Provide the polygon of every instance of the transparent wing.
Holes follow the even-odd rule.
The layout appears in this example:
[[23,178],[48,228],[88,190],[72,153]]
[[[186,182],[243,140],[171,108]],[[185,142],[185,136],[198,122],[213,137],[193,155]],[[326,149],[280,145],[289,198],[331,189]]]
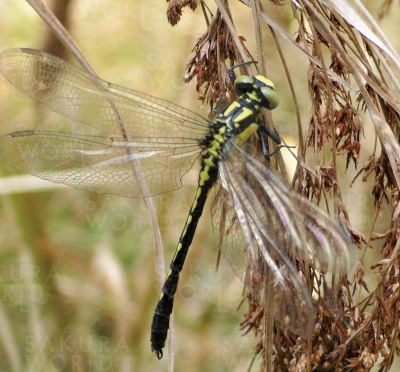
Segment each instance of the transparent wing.
[[199,154],[199,149],[197,143],[172,147],[169,143],[163,145],[159,138],[151,138],[143,139],[138,143],[127,141],[123,138],[110,138],[52,132],[30,131],[22,131],[9,134],[0,138],[0,162],[10,165],[20,170],[50,181],[64,184],[77,188],[100,193],[114,193],[119,195],[131,197],[150,196],[181,187],[181,178],[190,168]]
[[[263,283],[264,286],[273,285],[276,298],[275,305],[276,316],[290,329],[301,335],[309,335],[313,328],[313,307],[311,298],[301,274],[295,266],[296,260],[302,261],[324,273],[328,271],[340,274],[346,273],[350,268],[354,259],[354,253],[348,236],[335,221],[307,200],[288,188],[270,169],[232,142],[233,151],[227,153],[220,165],[220,174],[224,191],[219,193],[219,199],[213,205],[213,225],[224,226],[219,237],[219,248],[239,276],[244,279],[248,288],[260,286],[259,278],[265,278],[263,264],[267,264],[274,277],[274,283]],[[240,234],[239,241],[243,242],[238,245],[235,241]]]
[[52,55],[37,50],[21,48],[22,49],[8,49],[0,54],[0,73],[20,90],[30,97],[43,103],[51,109],[75,121],[80,122],[119,136],[124,136],[124,129],[131,138],[140,137],[163,137],[176,139],[176,133],[181,133],[181,137],[194,139],[202,136],[208,125],[208,121],[195,113],[182,107],[137,91],[115,85],[93,76],[65,61]]
[[75,121],[97,128],[102,135],[116,135],[111,138],[33,131],[25,131],[4,136],[0,140],[0,161],[6,163],[24,171],[55,182],[61,182],[75,187],[98,192],[114,193],[125,196],[149,196],[179,188],[182,176],[189,170],[199,152],[198,139],[202,137],[208,128],[208,121],[191,111],[171,103],[145,94],[112,84],[86,73],[82,70],[52,55],[31,49],[9,49],[0,54],[0,73],[25,94],[43,103],[51,109]]
[[246,258],[249,253],[249,248],[245,241],[251,241],[251,237],[246,239],[243,235],[245,230],[245,225],[242,230],[241,223],[244,217],[240,215],[240,210],[233,205],[233,198],[228,186],[227,188],[219,184],[215,187],[218,191],[211,208],[211,213],[213,236],[215,244],[218,250],[229,263],[237,276],[244,282],[244,275],[250,259]]

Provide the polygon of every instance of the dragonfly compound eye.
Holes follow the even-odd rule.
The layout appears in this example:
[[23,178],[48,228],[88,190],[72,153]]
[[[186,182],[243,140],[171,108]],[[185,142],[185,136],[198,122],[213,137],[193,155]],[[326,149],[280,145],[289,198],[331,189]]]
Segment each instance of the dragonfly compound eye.
[[263,106],[270,110],[272,110],[276,108],[279,104],[279,97],[275,90],[275,86],[273,82],[265,77],[260,75],[258,75],[254,77],[254,83],[259,87],[261,94],[261,99]]
[[260,88],[262,95],[261,99],[263,104],[267,109],[272,110],[276,108],[278,106],[279,102],[279,97],[277,93],[272,89],[268,87],[265,86]]
[[253,80],[254,79],[249,76],[245,75],[241,75],[235,79],[234,86],[236,92],[238,96],[240,96],[245,93],[250,91],[253,90],[253,86],[254,82]]

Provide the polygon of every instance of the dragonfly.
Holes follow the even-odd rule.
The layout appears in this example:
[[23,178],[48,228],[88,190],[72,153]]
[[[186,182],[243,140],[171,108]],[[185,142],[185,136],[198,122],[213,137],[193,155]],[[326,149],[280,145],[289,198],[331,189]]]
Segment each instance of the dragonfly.
[[[32,130],[17,131],[0,137],[0,162],[47,180],[98,193],[111,193],[128,197],[147,197],[181,188],[183,176],[198,162],[200,166],[197,190],[182,232],[155,310],[151,330],[151,347],[158,359],[162,358],[180,274],[210,190],[214,188],[216,192],[211,212],[213,231],[218,252],[226,258],[237,275],[243,280],[247,289],[260,298],[267,287],[274,288],[274,311],[277,321],[300,336],[311,335],[314,325],[313,301],[298,263],[302,263],[322,273],[345,275],[352,265],[354,253],[349,234],[338,222],[306,198],[290,188],[269,165],[269,157],[282,146],[278,131],[267,128],[262,119],[262,109],[276,109],[280,100],[272,81],[261,75],[235,77],[232,66],[228,73],[236,91],[238,98],[218,113],[213,120],[206,119],[194,112],[164,100],[104,81],[61,59],[41,51],[20,48],[3,51],[0,55],[0,73],[26,95],[42,103],[55,112],[98,131],[98,135]],[[277,144],[275,151],[268,152],[267,137]],[[266,280],[266,268],[272,274],[273,282]]]

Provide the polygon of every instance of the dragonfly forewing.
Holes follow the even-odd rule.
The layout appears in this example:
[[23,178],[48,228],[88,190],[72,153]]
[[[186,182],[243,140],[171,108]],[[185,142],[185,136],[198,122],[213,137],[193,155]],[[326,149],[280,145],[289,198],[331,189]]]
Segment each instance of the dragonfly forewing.
[[182,107],[149,95],[110,83],[89,74],[77,67],[49,54],[30,49],[10,49],[0,53],[0,73],[21,91],[30,97],[43,103],[54,111],[77,122],[83,123],[100,130],[104,133],[122,136],[125,131],[128,135],[142,137],[177,137],[178,132],[182,138],[197,139],[204,135],[208,125],[208,121],[199,115]]

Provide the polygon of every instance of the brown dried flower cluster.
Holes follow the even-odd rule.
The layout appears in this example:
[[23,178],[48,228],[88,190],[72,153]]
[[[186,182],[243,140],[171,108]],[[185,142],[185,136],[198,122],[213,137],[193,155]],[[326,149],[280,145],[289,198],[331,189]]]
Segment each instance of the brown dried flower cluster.
[[180,20],[182,15],[182,10],[184,7],[188,7],[193,11],[197,8],[198,4],[198,0],[168,0],[167,18],[169,22],[172,26],[176,25]]
[[213,17],[207,30],[197,41],[192,51],[196,55],[187,63],[186,68],[187,72],[184,79],[185,82],[190,82],[195,76],[197,80],[196,89],[202,102],[210,105],[211,109],[227,96],[231,96],[234,92],[233,88],[227,73],[228,69],[238,61],[240,60],[237,49],[233,41],[232,36],[229,31],[219,12]]
[[[352,102],[350,92],[334,78],[326,74],[318,67],[311,65],[309,71],[309,88],[311,99],[312,109],[307,140],[308,146],[314,148],[319,152],[323,149],[327,141],[335,137],[335,146],[338,154],[346,154],[346,169],[352,160],[356,168],[357,166],[361,147],[360,142],[360,136],[363,130],[362,121]],[[332,62],[330,67],[338,76],[343,78],[344,82],[348,82],[350,78],[349,74],[337,52],[330,46]],[[324,45],[328,44],[327,40],[323,40]]]

